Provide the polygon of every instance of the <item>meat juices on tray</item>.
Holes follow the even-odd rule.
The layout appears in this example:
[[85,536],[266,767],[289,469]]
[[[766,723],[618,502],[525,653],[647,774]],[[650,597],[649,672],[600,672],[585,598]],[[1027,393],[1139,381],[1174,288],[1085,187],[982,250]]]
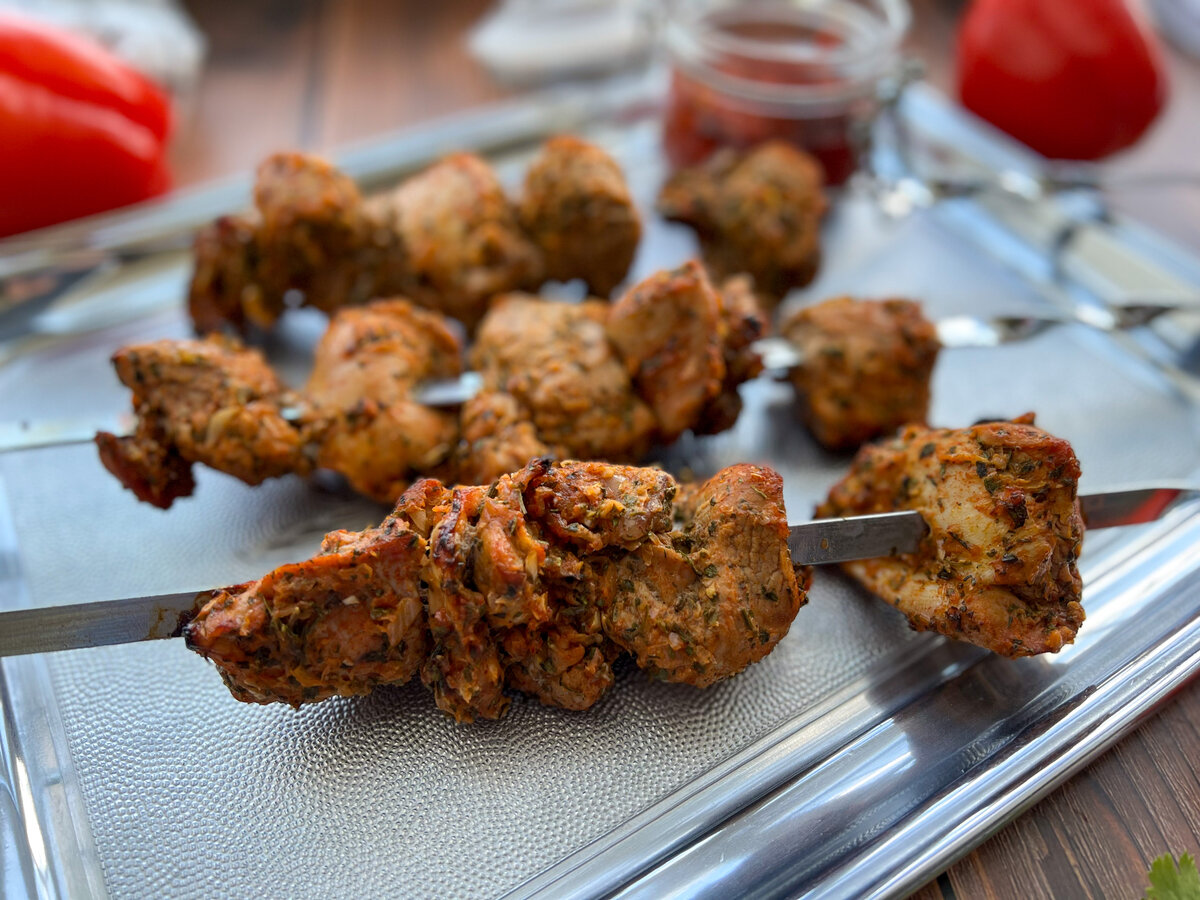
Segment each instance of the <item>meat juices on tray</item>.
[[612,661],[624,651],[661,679],[706,686],[734,674],[766,655],[785,634],[806,597],[787,550],[787,524],[778,474],[749,464],[730,467],[689,493],[677,508],[675,479],[659,470],[590,462],[554,463],[541,459],[486,486],[447,487],[429,478],[410,487],[382,526],[359,533],[334,532],[311,561],[281,567],[258,581],[214,592],[184,633],[189,646],[215,663],[236,698],[247,701],[299,703],[368,692],[380,684],[404,683],[418,670],[440,708],[459,721],[500,717],[509,704],[507,690],[522,690],[548,705],[580,710],[595,704],[613,684]]

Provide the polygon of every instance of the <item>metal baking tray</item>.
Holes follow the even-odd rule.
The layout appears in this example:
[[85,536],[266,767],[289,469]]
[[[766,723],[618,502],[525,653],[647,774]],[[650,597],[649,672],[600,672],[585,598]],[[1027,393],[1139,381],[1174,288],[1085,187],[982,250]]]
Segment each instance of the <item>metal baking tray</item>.
[[[3,660],[0,664],[0,831],[5,891],[42,896],[730,896],[897,896],[917,887],[1105,750],[1200,667],[1200,505],[1185,504],[1157,523],[1088,536],[1082,560],[1088,618],[1075,644],[1056,656],[1013,661],[908,628],[901,615],[824,569],[788,636],[765,661],[711,690],[653,683],[627,666],[609,696],[585,714],[549,709],[519,698],[504,721],[460,726],[441,716],[419,684],[295,710],[236,704],[209,665],[174,641]],[[285,477],[256,489],[202,470],[196,495],[165,513],[138,503],[103,471],[88,445],[0,455],[0,604],[7,608],[200,588],[247,579],[314,551],[324,530],[378,522],[385,511],[329,485]],[[1124,336],[1068,324],[1016,345],[945,352],[935,375],[932,421],[949,426],[1036,410],[1041,424],[1075,444],[1089,491],[1142,480],[1192,478],[1200,469],[1200,417],[1191,380],[1174,365],[1192,341],[1185,316]],[[111,416],[129,403],[107,364],[111,351],[129,341],[188,333],[180,301],[188,264],[177,248],[195,224],[245,203],[245,180],[0,247],[0,273],[12,279],[81,265],[88,272],[57,300],[35,311],[0,359],[0,420]],[[992,196],[964,199],[890,219],[869,192],[852,188],[838,197],[826,228],[822,276],[793,303],[839,293],[919,296],[933,315],[1032,313],[1117,304],[1071,275],[1092,271],[1059,233],[1049,248],[1005,225]],[[646,212],[663,176],[651,84],[527,99],[366,146],[345,157],[354,174],[376,187],[445,150],[474,146],[489,155],[512,185],[543,135],[568,128],[603,143],[620,159]],[[802,520],[849,462],[819,449],[796,423],[788,386],[762,379],[744,387],[746,410],[731,433],[683,442],[659,458],[669,468],[703,475],[735,461],[765,461],[784,473],[789,514]],[[954,148],[975,147],[974,166],[997,172],[1032,163],[926,90],[907,95],[900,114]],[[1128,224],[1069,216],[1074,234],[1084,226],[1171,282],[1171,291],[1195,291],[1200,279],[1190,257]],[[696,252],[690,233],[652,217],[634,275],[677,263]],[[267,347],[295,375],[322,321],[301,313]],[[1038,202],[1037,216],[1059,215],[1070,197]]]

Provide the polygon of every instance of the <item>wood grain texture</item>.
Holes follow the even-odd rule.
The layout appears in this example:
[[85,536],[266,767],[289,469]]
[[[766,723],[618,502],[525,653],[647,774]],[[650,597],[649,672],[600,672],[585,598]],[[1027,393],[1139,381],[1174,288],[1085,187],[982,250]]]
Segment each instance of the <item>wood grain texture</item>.
[[181,134],[171,152],[176,181],[181,186],[251,169],[270,152],[286,148],[320,152],[499,99],[505,93],[466,52],[465,33],[490,5],[488,0],[452,0],[436,4],[421,0],[273,0],[251,3],[234,0],[209,0],[189,4],[189,11],[209,41],[209,59],[195,95],[184,103]]
[[1150,861],[1164,853],[1196,852],[1200,845],[1200,781],[1194,761],[1200,742],[1200,684],[1192,683],[1106,755],[913,896],[914,900],[953,900],[957,898],[1134,898],[1142,896]]
[[[189,9],[209,39],[209,62],[173,154],[178,183],[186,184],[248,170],[272,150],[296,147],[319,151],[488,102],[504,95],[464,50],[465,31],[489,6],[488,0],[271,0],[249,4],[235,0],[196,1]],[[1150,861],[1163,853],[1200,852],[1200,684],[1192,683],[1104,757],[914,895],[921,900],[960,898],[1140,898]],[[1145,141],[1112,165],[1115,173],[1200,169],[1195,152],[1200,136],[1200,63],[1172,54],[1173,97],[1166,113]],[[1120,190],[1118,206],[1195,249],[1200,249],[1200,189]],[[954,20],[963,4],[954,0],[913,0],[916,21],[910,46],[926,60],[930,82],[952,89]]]

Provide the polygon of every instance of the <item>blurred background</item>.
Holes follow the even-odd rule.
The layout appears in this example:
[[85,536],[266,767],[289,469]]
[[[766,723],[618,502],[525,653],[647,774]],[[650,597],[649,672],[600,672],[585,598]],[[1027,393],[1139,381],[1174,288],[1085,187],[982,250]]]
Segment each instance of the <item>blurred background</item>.
[[[180,187],[250,169],[273,150],[299,148],[323,152],[530,90],[570,80],[617,78],[664,59],[663,24],[675,4],[654,0],[465,0],[433,4],[419,0],[305,0],[177,2],[173,0],[5,0],[0,8],[96,39],[168,92],[174,112],[174,127],[164,144],[170,184]],[[1075,73],[1108,117],[1134,116],[1135,138],[1129,146],[1105,157],[1116,205],[1188,244],[1200,244],[1200,197],[1193,165],[1200,100],[1200,2],[1196,0],[975,0],[911,0],[911,24],[903,38],[903,51],[921,61],[927,81],[954,96],[964,94],[973,78],[976,111],[991,117],[1024,116],[1033,130],[1078,133],[1077,108],[1061,73],[1017,88],[984,69],[999,56],[1022,73],[1063,66],[1063,56],[1100,40],[1100,56]],[[1181,173],[1192,187],[1131,185],[1129,175]],[[1050,21],[1070,9],[1111,24],[1093,34],[1082,20]],[[148,178],[134,193],[161,192],[167,181]],[[1082,33],[1076,47],[1053,46],[1058,35]],[[1065,92],[1032,110],[1048,84]],[[22,180],[11,158],[0,178]],[[973,16],[974,45],[967,47],[966,21]],[[0,232],[20,231],[20,219]],[[21,202],[14,186],[8,205]],[[1023,47],[1017,57],[1004,41]],[[1113,73],[1108,84],[1096,71]],[[1142,39],[1127,33],[1141,27]]]

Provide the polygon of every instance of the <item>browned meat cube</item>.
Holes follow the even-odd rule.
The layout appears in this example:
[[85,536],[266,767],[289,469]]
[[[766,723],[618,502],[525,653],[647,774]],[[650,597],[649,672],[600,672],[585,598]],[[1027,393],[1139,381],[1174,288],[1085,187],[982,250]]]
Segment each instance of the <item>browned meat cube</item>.
[[123,348],[112,359],[121,382],[131,389],[138,422],[134,435],[120,438],[103,432],[96,436],[103,464],[142,500],[167,509],[176,497],[189,495],[194,487],[190,469],[193,463],[202,463],[253,485],[290,472],[307,472],[312,466],[305,452],[306,436],[303,428],[283,416],[299,399],[285,388],[257,350],[246,349],[231,339],[212,337],[197,341],[164,340]]
[[804,361],[791,372],[804,422],[823,446],[833,449],[852,448],[910,423],[925,424],[930,400],[930,382],[940,346],[934,325],[924,317],[919,304],[906,300],[868,301],[842,297],[799,309],[782,324],[780,333],[798,348]]
[[1080,466],[1069,444],[1034,426],[1032,414],[1012,422],[996,422],[955,430],[910,426],[894,439],[861,449],[848,475],[831,490],[828,500],[817,508],[818,517],[841,517],[913,508],[921,513],[931,530],[915,554],[846,563],[843,568],[870,591],[906,614],[915,630],[933,630],[1013,658],[1058,650],[1072,641],[1083,620],[1080,577],[1076,565],[1083,537],[1083,524],[1076,500]]
[[529,168],[519,206],[520,223],[541,250],[546,263],[545,277],[565,281],[581,277],[593,294],[606,297],[625,278],[634,257],[641,234],[641,223],[621,170],[608,153],[594,145],[574,137],[564,136],[549,140]]
[[784,142],[775,141],[741,152],[730,149],[720,151],[700,166],[678,172],[664,186],[658,198],[658,209],[665,217],[694,227],[700,240],[707,265],[719,279],[746,272],[753,277],[757,290],[780,299],[791,289],[809,283],[815,275],[820,261],[820,222],[827,206],[822,190],[822,169],[816,159]]
[[457,411],[426,406],[411,399],[412,392],[423,380],[455,377],[462,372],[461,346],[444,317],[403,300],[390,300],[338,311],[316,349],[314,367],[305,391],[313,410],[317,465],[342,473],[357,491],[382,502],[393,503],[417,475],[430,472],[448,457],[458,441]]

